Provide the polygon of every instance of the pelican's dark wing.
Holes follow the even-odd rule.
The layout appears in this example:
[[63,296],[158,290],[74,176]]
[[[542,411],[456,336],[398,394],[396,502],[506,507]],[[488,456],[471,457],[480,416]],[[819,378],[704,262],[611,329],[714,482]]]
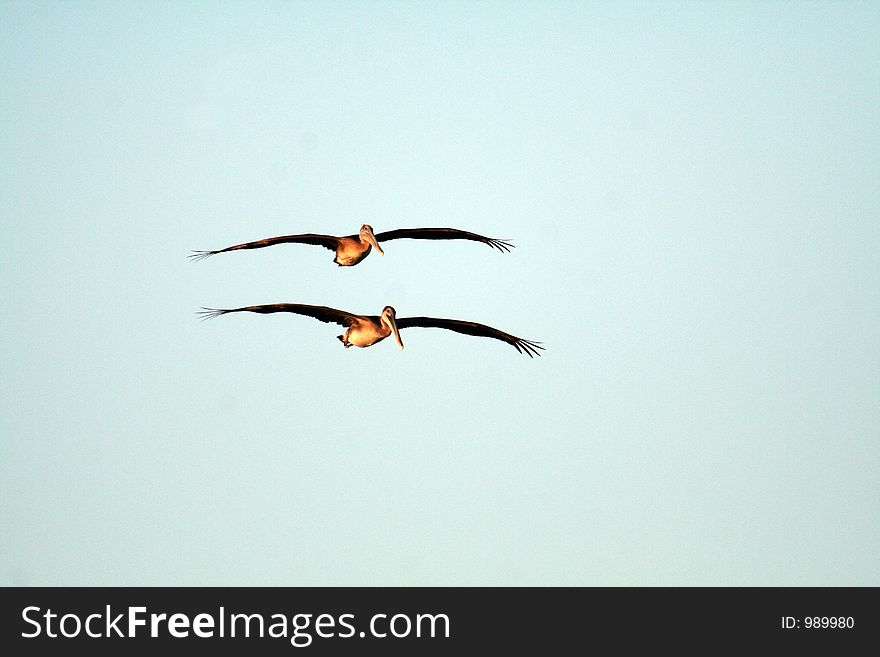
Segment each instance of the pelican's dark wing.
[[538,352],[544,348],[541,343],[520,338],[485,325],[473,322],[438,318],[428,317],[409,317],[405,318],[397,318],[396,322],[398,329],[414,327],[441,328],[468,335],[492,338],[506,342],[516,348],[520,353],[524,353],[530,357],[542,355]]
[[322,306],[287,303],[260,305],[230,309],[216,309],[204,308],[196,313],[204,320],[235,312],[251,312],[265,314],[285,312],[309,316],[326,323],[333,323],[347,327],[360,316],[344,311]]
[[509,240],[496,239],[453,228],[408,228],[383,232],[375,235],[378,242],[407,238],[412,239],[445,240],[463,239],[481,242],[504,252],[508,252],[514,247]]
[[216,254],[235,250],[252,249],[261,248],[283,243],[300,243],[312,245],[322,246],[330,250],[335,251],[339,243],[339,238],[334,236],[314,234],[301,234],[299,235],[291,235],[272,237],[257,241],[240,244],[217,250],[211,251],[194,251],[188,257],[194,261],[201,260]]

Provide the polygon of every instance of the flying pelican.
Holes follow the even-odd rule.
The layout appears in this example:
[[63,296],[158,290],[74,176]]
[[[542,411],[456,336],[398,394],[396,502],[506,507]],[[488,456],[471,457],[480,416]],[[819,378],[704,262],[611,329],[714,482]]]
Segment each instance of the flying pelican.
[[251,312],[265,314],[280,312],[288,312],[312,317],[326,323],[334,323],[346,327],[345,331],[337,337],[345,347],[368,347],[379,342],[393,334],[400,348],[405,348],[398,331],[407,328],[416,327],[441,328],[468,335],[493,338],[511,344],[519,353],[524,353],[530,357],[542,355],[538,351],[545,349],[540,343],[519,338],[491,327],[474,322],[428,317],[417,317],[397,318],[395,309],[389,305],[382,309],[381,316],[363,316],[323,306],[287,303],[259,305],[230,309],[218,309],[204,308],[196,313],[204,320],[235,312]]
[[189,258],[195,261],[220,253],[237,250],[262,248],[282,243],[300,243],[321,246],[335,252],[334,262],[340,266],[354,266],[367,257],[373,247],[383,256],[384,252],[379,242],[405,238],[414,239],[442,240],[463,239],[481,242],[503,252],[509,252],[513,245],[507,240],[496,239],[453,228],[414,228],[400,229],[374,234],[373,229],[370,225],[364,224],[356,235],[340,237],[316,234],[306,234],[272,237],[257,241],[244,243],[213,251],[193,251]]

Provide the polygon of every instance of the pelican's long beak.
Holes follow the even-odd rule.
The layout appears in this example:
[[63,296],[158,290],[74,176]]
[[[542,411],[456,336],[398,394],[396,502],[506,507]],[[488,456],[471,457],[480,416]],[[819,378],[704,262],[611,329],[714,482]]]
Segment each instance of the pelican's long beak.
[[388,313],[382,316],[391,329],[395,339],[401,350],[404,349],[404,345],[400,336],[395,317],[393,314]]
[[372,230],[369,228],[363,231],[363,235],[364,239],[376,249],[380,254],[384,256],[384,252],[377,240]]

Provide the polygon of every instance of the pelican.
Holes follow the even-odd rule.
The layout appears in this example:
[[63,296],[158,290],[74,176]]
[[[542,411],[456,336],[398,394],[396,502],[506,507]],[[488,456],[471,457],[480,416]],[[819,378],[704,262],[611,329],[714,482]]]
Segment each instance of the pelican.
[[384,308],[379,316],[369,316],[359,315],[323,306],[288,303],[259,305],[229,309],[202,308],[197,314],[204,320],[235,312],[251,312],[264,314],[285,312],[309,316],[326,323],[333,323],[346,327],[345,331],[337,337],[347,349],[352,346],[365,348],[373,345],[392,335],[401,349],[405,348],[398,331],[414,327],[441,328],[472,336],[487,337],[503,341],[513,346],[519,353],[523,353],[530,357],[542,355],[538,351],[544,349],[541,343],[523,339],[482,324],[466,321],[428,317],[417,317],[397,318],[395,309],[389,305]]
[[509,252],[513,246],[510,241],[485,237],[474,233],[452,228],[405,228],[374,234],[373,227],[364,223],[356,235],[340,237],[316,234],[306,234],[272,237],[257,241],[244,243],[213,251],[193,251],[188,257],[195,261],[201,260],[216,254],[236,250],[261,248],[283,243],[300,243],[321,246],[335,252],[334,262],[340,266],[354,266],[367,257],[374,247],[382,256],[385,253],[379,243],[404,238],[415,239],[442,240],[462,239],[481,242],[502,252]]

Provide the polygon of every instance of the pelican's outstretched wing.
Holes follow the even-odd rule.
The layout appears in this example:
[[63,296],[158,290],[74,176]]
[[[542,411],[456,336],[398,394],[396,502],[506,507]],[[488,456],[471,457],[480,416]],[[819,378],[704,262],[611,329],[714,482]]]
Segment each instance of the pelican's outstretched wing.
[[333,251],[337,249],[340,238],[334,236],[314,234],[301,234],[299,235],[291,235],[272,237],[252,242],[244,243],[213,251],[194,251],[188,257],[194,261],[198,261],[216,254],[236,250],[261,248],[283,243],[300,243],[321,246]]
[[285,312],[309,316],[326,323],[333,323],[347,327],[355,320],[360,317],[348,312],[327,307],[302,304],[284,303],[260,305],[230,309],[216,309],[204,308],[196,313],[204,320],[209,319],[233,312],[251,312],[265,314],[281,312]]
[[514,247],[509,240],[496,239],[453,228],[408,228],[383,232],[375,235],[378,242],[407,238],[412,239],[445,240],[463,239],[481,242],[499,250],[503,252],[508,252]]
[[520,338],[485,325],[473,322],[438,318],[428,317],[409,317],[396,319],[398,329],[414,327],[441,328],[472,336],[487,337],[503,341],[511,345],[521,353],[524,353],[530,357],[542,355],[538,352],[544,348],[541,343]]

